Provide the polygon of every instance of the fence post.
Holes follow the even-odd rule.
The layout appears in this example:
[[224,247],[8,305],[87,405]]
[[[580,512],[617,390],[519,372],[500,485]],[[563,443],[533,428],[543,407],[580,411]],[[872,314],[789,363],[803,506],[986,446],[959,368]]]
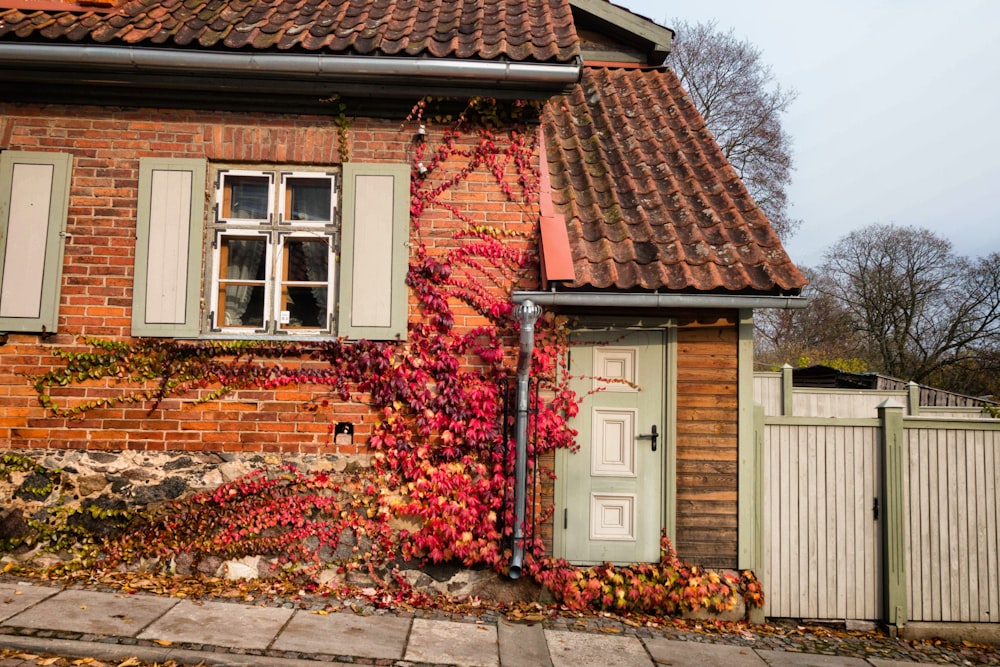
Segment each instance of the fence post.
[[910,381],[907,386],[908,396],[908,414],[911,416],[918,416],[920,413],[920,385],[913,381]]
[[781,416],[793,416],[793,368],[787,363],[781,367],[782,385],[781,395],[782,401]]
[[[753,495],[754,499],[753,520],[753,540],[751,551],[752,569],[760,582],[763,591],[765,577],[763,572],[765,560],[764,523],[764,503],[765,505],[763,474],[764,470],[764,453],[765,415],[763,406],[759,404],[754,404],[754,436]],[[762,624],[766,621],[763,607],[749,610],[749,621],[754,624]]]
[[881,481],[880,493],[882,510],[880,514],[882,543],[882,594],[883,601],[882,620],[890,626],[890,633],[894,636],[905,626],[907,615],[907,586],[905,560],[905,531],[903,515],[905,495],[903,485],[903,413],[905,406],[893,399],[888,399],[879,405],[877,409],[881,427],[880,449]]

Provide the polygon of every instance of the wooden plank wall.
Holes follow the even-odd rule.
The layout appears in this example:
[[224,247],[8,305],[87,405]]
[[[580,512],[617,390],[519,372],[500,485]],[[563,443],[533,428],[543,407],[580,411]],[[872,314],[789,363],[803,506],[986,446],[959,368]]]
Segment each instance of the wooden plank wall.
[[701,317],[697,320],[679,319],[677,337],[677,366],[676,533],[675,546],[680,558],[706,567],[733,568],[737,567],[737,488],[738,438],[737,426],[738,332],[735,317]]
[[770,424],[765,426],[763,476],[765,549],[763,575],[767,616],[824,619],[878,619],[880,606],[880,531],[872,510],[873,500],[878,494],[878,428],[873,426]]
[[908,498],[904,505],[904,520],[908,533],[907,567],[909,619],[916,621],[962,622],[1000,622],[1000,478],[1000,430],[907,428],[904,443],[904,483]]

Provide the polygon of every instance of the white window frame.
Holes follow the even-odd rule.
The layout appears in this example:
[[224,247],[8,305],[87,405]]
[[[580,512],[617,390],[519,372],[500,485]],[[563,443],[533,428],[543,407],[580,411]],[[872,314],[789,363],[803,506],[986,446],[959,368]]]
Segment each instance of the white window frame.
[[[304,336],[326,336],[334,334],[338,268],[336,251],[339,241],[338,188],[340,184],[339,174],[326,169],[313,171],[272,169],[232,169],[224,167],[218,167],[215,183],[215,216],[210,231],[212,246],[206,269],[209,294],[208,335],[220,334],[225,336],[258,337],[273,335]],[[259,236],[266,237],[267,242],[263,320],[261,327],[226,325],[220,302],[220,284],[228,281],[220,275],[223,241],[227,237]],[[281,307],[283,302],[282,291],[287,282],[284,278],[284,245],[287,238],[311,238],[324,237],[328,248],[328,270],[325,327],[292,327],[285,320]],[[268,177],[268,219],[226,217],[224,202],[226,182],[230,177]],[[330,189],[330,211],[328,220],[290,220],[287,216],[288,179],[311,179],[328,181]]]
[[[278,251],[274,263],[275,268],[273,278],[275,284],[273,289],[268,292],[274,296],[272,315],[276,331],[298,335],[313,335],[331,332],[334,325],[334,297],[337,289],[336,252],[334,246],[334,238],[332,234],[321,234],[311,231],[287,231],[283,230],[278,232],[278,238],[276,243],[272,245]],[[329,277],[327,281],[326,315],[326,326],[320,329],[285,326],[282,309],[281,311],[283,286],[299,281],[288,281],[284,279],[285,271],[284,262],[285,254],[284,249],[286,238],[323,238],[327,244]]]
[[[216,222],[233,225],[252,225],[256,226],[270,224],[273,220],[273,213],[275,209],[274,192],[275,172],[255,170],[225,169],[219,169],[215,198],[216,206]],[[224,199],[226,182],[231,177],[263,177],[268,179],[268,199],[267,204],[268,218],[247,218],[225,217],[223,214],[226,209]]]
[[269,314],[272,310],[271,303],[273,291],[270,287],[273,281],[271,277],[265,277],[264,286],[263,321],[261,327],[230,325],[221,320],[225,317],[219,302],[220,282],[233,282],[233,279],[223,279],[220,274],[222,259],[223,238],[237,238],[260,237],[266,240],[265,267],[271,267],[274,261],[272,236],[271,232],[241,228],[233,229],[216,229],[212,245],[210,316],[211,320],[210,325],[212,331],[223,331],[236,334],[259,335],[269,331]]
[[278,208],[278,221],[280,225],[291,227],[331,226],[336,224],[338,207],[338,190],[339,182],[336,174],[328,172],[288,171],[280,171],[279,176],[278,190],[280,203],[287,201],[287,184],[290,179],[311,179],[320,180],[331,179],[331,203],[328,218],[321,221],[299,220],[290,220],[286,218],[287,211],[283,205]]

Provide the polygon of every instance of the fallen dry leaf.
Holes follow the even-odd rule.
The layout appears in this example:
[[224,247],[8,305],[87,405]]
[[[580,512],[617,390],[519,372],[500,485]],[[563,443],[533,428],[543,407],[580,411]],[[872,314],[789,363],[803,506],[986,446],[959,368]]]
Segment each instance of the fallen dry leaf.
[[172,642],[168,640],[164,640],[158,639],[153,642],[161,646],[171,646]]

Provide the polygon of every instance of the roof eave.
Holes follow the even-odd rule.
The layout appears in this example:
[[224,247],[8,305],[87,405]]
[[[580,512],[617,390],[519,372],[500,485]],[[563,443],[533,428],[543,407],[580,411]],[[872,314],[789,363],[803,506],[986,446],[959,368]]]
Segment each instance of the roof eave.
[[281,92],[298,86],[314,92],[322,91],[316,86],[327,86],[341,93],[346,87],[377,97],[447,92],[460,93],[494,90],[497,96],[545,97],[568,90],[579,80],[582,64],[578,57],[569,63],[528,62],[440,58],[412,58],[318,54],[239,53],[125,46],[0,42],[0,80],[71,81],[86,85],[88,81],[103,87],[132,86],[138,83],[152,87],[191,91],[206,90],[243,90],[250,81],[256,90]]

